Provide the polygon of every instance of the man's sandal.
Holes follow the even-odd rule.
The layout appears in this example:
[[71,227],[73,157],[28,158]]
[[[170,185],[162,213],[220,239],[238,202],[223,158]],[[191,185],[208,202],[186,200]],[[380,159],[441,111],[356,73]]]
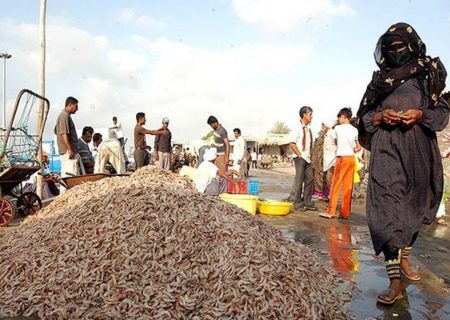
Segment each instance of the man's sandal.
[[[387,305],[391,305],[393,304],[398,300],[402,298],[403,298],[403,294],[401,291],[398,295],[394,295],[396,290],[389,288],[387,289],[377,296],[377,301],[382,304]],[[388,299],[385,297],[382,296],[389,296],[387,297],[394,296],[390,299]]]

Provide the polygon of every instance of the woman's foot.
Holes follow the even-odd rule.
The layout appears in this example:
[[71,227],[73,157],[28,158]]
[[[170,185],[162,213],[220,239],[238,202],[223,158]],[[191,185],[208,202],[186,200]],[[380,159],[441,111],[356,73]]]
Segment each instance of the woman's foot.
[[401,262],[401,271],[404,276],[411,281],[418,281],[422,278],[421,277],[418,273],[414,271],[410,264],[408,259],[402,259]]
[[402,298],[403,296],[403,290],[401,286],[401,280],[399,279],[393,279],[390,284],[388,289],[387,289],[377,296],[377,299],[379,303],[387,305],[391,305],[395,303],[395,301]]

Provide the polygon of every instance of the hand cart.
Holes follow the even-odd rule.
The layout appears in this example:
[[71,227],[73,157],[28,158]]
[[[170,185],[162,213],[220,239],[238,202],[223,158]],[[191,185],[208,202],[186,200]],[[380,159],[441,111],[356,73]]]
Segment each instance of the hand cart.
[[[9,124],[7,128],[0,128],[0,141],[2,141],[0,152],[0,227],[8,225],[13,219],[16,211],[24,215],[33,214],[41,208],[42,204],[41,200],[37,194],[32,192],[22,192],[22,182],[29,180],[32,175],[36,173],[42,168],[37,158],[50,105],[49,100],[27,89],[23,89],[17,96]],[[38,128],[37,120],[39,116],[42,116],[40,126]],[[39,109],[42,102],[44,106],[42,115]]]
[[112,174],[96,173],[98,174],[93,173],[95,174],[90,174],[75,176],[68,176],[63,178],[59,177],[58,176],[57,182],[62,186],[67,189],[70,189],[78,185],[88,182],[92,182],[100,180],[104,178],[112,177],[125,176],[129,176],[129,174]]

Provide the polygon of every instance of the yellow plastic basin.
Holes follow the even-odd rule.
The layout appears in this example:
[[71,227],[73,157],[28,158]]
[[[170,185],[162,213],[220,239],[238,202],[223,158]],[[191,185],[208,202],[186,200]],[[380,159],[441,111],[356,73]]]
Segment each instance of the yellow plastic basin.
[[257,202],[258,196],[239,194],[232,194],[224,193],[218,196],[222,199],[222,200],[233,204],[240,208],[245,210],[254,216],[256,213]]
[[258,210],[261,214],[272,215],[288,215],[293,205],[292,203],[288,202],[279,201],[273,200],[266,200],[262,201],[258,200],[257,202],[257,206]]

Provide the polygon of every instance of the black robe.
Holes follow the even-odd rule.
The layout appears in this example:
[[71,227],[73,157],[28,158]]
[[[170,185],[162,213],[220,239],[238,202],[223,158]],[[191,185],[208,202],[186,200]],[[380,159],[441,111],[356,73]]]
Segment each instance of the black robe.
[[[408,80],[398,87],[383,101],[379,107],[366,113],[362,119],[367,132],[373,134],[371,143],[370,174],[366,206],[369,225],[373,245],[377,255],[385,249],[400,249],[411,245],[413,236],[419,229],[422,224],[430,224],[436,215],[443,192],[443,175],[442,162],[435,132],[443,130],[447,125],[449,118],[449,106],[443,99],[439,100],[439,105],[433,108],[429,107],[427,99],[423,97],[422,90],[416,78]],[[387,108],[391,108],[397,111],[405,111],[410,108],[420,108],[423,112],[423,118],[411,127],[399,125],[393,128],[384,125],[374,126],[372,122],[374,114]]]

